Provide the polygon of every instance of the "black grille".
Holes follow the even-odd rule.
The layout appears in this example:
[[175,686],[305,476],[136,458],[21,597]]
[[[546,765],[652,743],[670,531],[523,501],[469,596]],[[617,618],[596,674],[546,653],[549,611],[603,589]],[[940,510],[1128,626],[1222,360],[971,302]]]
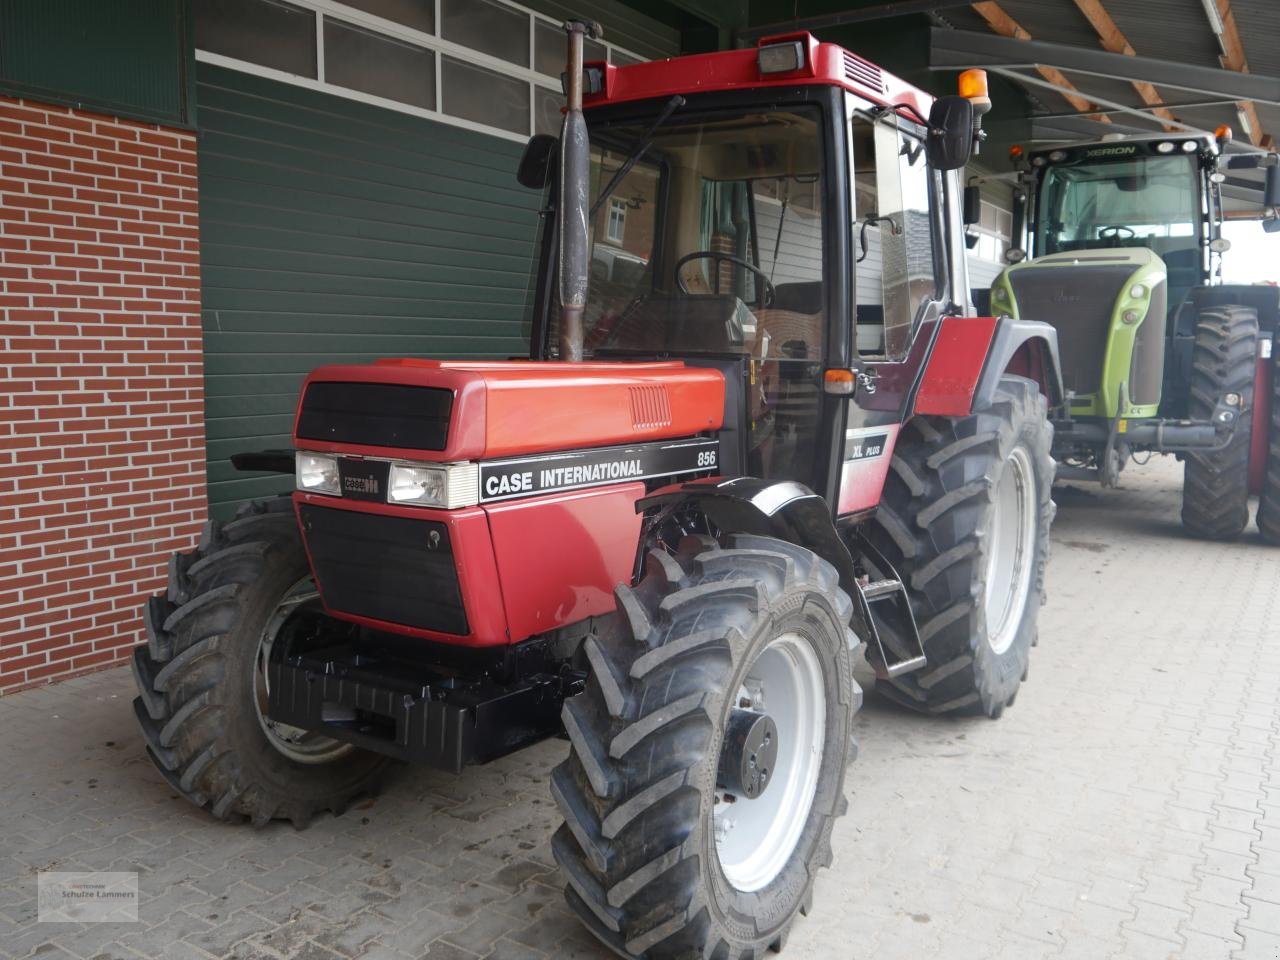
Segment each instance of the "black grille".
[[1164,360],[1166,337],[1167,290],[1164,281],[1153,286],[1147,314],[1136,334],[1130,374],[1130,392],[1131,402],[1142,405],[1156,404],[1160,403],[1164,372]]
[[1121,289],[1136,270],[1132,263],[1115,266],[1095,264],[1068,267],[1054,266],[1028,267],[1011,271],[1009,275],[1021,319],[1050,322],[1057,329],[1064,386],[1079,395],[1093,394],[1099,389],[1114,306]]
[[321,381],[310,384],[303,398],[297,429],[298,438],[423,450],[441,450],[445,448],[453,394],[446,389],[393,384]]
[[447,525],[438,522],[377,515],[304,504],[300,508],[300,516],[315,575],[327,607],[336,611],[456,635],[465,635],[468,631]]

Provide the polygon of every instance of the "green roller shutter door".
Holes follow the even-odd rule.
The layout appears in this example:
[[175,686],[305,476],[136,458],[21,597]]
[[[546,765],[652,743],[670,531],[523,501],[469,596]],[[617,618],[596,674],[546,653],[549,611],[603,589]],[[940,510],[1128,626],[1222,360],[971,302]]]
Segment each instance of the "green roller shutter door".
[[521,150],[519,143],[202,63],[198,68],[199,167],[209,486],[213,513],[225,517],[242,501],[290,488],[281,477],[236,473],[228,458],[236,451],[288,446],[292,414],[303,376],[318,365],[393,356],[502,357],[527,353],[526,297],[537,226],[537,194],[517,186],[513,172]]

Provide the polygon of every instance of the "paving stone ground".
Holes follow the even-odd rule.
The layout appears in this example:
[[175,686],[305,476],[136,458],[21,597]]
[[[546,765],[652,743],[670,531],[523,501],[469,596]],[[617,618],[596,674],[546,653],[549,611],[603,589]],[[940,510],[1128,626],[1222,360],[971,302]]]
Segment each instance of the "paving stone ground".
[[[870,695],[858,722],[862,754],[850,771],[850,814],[836,826],[834,866],[818,882],[813,913],[798,924],[783,957],[981,960],[1040,958],[1280,958],[1280,755],[1277,711],[1280,677],[1280,551],[1264,547],[1253,532],[1230,546],[1189,541],[1178,524],[1180,472],[1173,463],[1127,472],[1123,491],[1060,487],[1047,603],[1029,679],[1016,704],[1001,720],[934,720],[905,713]],[[117,670],[0,699],[0,957],[224,958],[503,960],[607,956],[566,912],[547,843],[557,820],[547,789],[548,772],[566,748],[557,740],[458,777],[406,769],[377,801],[299,833],[281,824],[260,831],[217,824],[173,795],[145,757],[131,714],[129,671]],[[142,900],[137,924],[36,924],[36,873],[43,870],[139,871]]]

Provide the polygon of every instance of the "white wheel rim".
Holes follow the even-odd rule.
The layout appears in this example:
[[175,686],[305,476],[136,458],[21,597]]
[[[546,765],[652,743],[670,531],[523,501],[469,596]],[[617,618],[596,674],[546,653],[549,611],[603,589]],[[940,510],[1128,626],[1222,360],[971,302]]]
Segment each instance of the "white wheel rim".
[[286,592],[268,619],[259,638],[258,647],[253,663],[254,707],[259,723],[270,745],[281,754],[296,762],[308,764],[321,764],[331,762],[355,749],[350,745],[268,717],[269,693],[269,673],[267,668],[275,641],[282,626],[297,609],[318,599],[319,595],[311,576],[300,579]]
[[1011,647],[1018,633],[1032,578],[1037,511],[1033,468],[1028,454],[1022,446],[1015,446],[1006,460],[997,487],[988,532],[988,554],[984,600],[987,628],[987,643],[996,654],[1003,654]]
[[809,817],[822,763],[825,742],[826,694],[819,657],[810,642],[798,634],[787,632],[770,643],[750,667],[740,698],[764,693],[764,711],[774,722],[778,732],[778,757],[766,787],[755,799],[735,798],[730,803],[724,790],[719,790],[712,812],[712,826],[716,851],[723,874],[732,886],[746,893],[764,888],[780,874],[793,854]]

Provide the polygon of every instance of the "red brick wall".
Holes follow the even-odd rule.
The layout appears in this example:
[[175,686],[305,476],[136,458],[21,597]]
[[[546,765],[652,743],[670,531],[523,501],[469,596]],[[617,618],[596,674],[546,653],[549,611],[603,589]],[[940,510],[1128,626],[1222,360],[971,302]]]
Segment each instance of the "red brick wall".
[[123,661],[142,634],[139,610],[146,594],[161,588],[169,553],[192,545],[206,514],[195,138],[192,133],[0,97],[0,694]]

